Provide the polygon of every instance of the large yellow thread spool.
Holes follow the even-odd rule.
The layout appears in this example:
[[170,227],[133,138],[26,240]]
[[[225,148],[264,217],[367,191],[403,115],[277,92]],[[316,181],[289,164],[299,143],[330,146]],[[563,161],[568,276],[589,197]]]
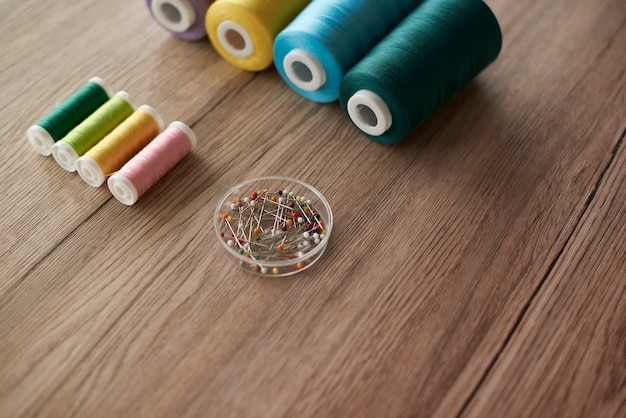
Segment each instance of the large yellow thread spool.
[[123,122],[84,155],[77,160],[76,164],[78,173],[85,182],[94,187],[99,187],[105,182],[107,177],[118,171],[121,167],[158,135],[163,129],[163,121],[159,114],[150,106],[142,105]]
[[206,15],[206,27],[207,33],[214,47],[223,58],[233,65],[241,69],[249,71],[260,71],[270,66],[273,61],[273,42],[278,33],[288,25],[309,2],[309,0],[216,0],[209,8]]

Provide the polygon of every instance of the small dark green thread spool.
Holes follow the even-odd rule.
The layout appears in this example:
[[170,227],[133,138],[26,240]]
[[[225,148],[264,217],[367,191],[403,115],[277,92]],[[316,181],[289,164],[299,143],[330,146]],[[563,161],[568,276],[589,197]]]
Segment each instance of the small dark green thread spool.
[[502,36],[498,22],[489,7],[480,0],[426,0],[409,15],[362,60],[345,75],[340,86],[340,104],[356,126],[370,138],[382,143],[390,144],[399,142],[415,128],[422,123],[493,61],[499,54],[502,44]]
[[108,100],[111,94],[108,86],[104,80],[98,77],[94,77],[51,111],[34,125],[29,128],[26,133],[28,141],[33,147],[37,151],[41,154],[47,156],[51,154],[51,149],[54,144],[62,138]]

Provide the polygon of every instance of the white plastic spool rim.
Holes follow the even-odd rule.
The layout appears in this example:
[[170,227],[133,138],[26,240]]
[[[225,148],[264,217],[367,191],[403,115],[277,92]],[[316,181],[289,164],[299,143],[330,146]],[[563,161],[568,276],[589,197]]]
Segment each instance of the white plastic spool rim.
[[392,115],[387,105],[383,99],[374,92],[367,90],[359,90],[352,95],[347,103],[347,109],[349,116],[352,121],[361,131],[372,136],[379,136],[385,133],[392,125]]
[[187,0],[153,0],[150,6],[153,15],[158,22],[167,29],[173,32],[180,33],[189,30],[196,20],[196,14],[193,5]]
[[298,48],[296,48],[287,53],[283,60],[283,67],[286,75],[293,84],[304,91],[315,91],[319,89],[325,84],[327,76],[326,70],[317,57],[308,51]]
[[238,23],[231,20],[224,20],[218,24],[216,31],[218,40],[222,47],[230,54],[239,58],[249,58],[254,52],[254,44],[250,35],[246,29]]

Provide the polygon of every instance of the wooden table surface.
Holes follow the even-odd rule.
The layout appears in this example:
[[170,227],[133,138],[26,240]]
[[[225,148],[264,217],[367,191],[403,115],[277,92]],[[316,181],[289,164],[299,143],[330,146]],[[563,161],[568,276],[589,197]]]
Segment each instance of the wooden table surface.
[[[353,128],[337,104],[313,104],[289,89],[273,68],[256,74],[234,69],[217,55],[207,39],[190,44],[169,35],[152,20],[143,1],[0,1],[0,134],[3,146],[0,167],[0,416],[149,416],[533,416],[626,416],[626,7],[624,0],[487,0],[503,26],[504,46],[498,60],[401,144],[386,147],[365,137]],[[137,102],[153,105],[167,121],[187,121],[198,136],[198,146],[131,208],[120,204],[105,187],[93,188],[34,151],[25,139],[25,129],[95,74],[107,80],[115,90],[127,90]],[[238,269],[226,259],[212,227],[215,207],[228,188],[248,178],[271,174],[298,177],[319,189],[331,203],[335,221],[326,252],[315,266],[289,278],[261,278]]]

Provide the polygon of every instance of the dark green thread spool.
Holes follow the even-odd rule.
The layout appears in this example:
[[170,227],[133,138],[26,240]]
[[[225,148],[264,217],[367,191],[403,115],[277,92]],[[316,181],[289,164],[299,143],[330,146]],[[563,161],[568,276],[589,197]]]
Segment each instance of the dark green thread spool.
[[51,147],[102,105],[109,100],[111,94],[108,86],[105,81],[98,77],[94,77],[85,84],[64,101],[58,105],[49,113],[28,129],[26,134],[28,140],[35,150],[41,154],[46,156],[51,155]]
[[386,37],[344,76],[340,88],[340,104],[355,126],[372,139],[385,144],[397,143],[422,123],[493,61],[499,54],[502,44],[502,36],[498,22],[489,7],[480,0],[426,0],[409,15]]

